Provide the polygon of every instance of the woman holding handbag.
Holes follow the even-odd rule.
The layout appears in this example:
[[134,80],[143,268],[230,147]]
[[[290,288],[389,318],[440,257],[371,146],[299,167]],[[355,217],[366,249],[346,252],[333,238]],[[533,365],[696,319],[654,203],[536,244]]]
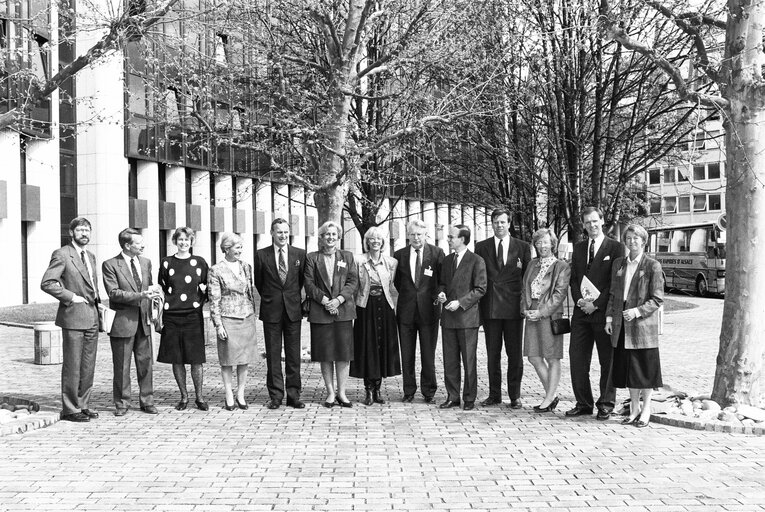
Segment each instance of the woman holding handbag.
[[524,349],[523,353],[534,367],[545,391],[545,397],[539,405],[534,407],[535,412],[553,412],[559,401],[557,390],[561,373],[561,360],[563,356],[563,335],[557,328],[553,331],[553,322],[563,317],[563,304],[567,297],[570,275],[569,264],[555,256],[558,240],[552,230],[545,228],[536,231],[532,236],[532,243],[538,256],[530,262],[524,275],[521,296],[522,313],[525,318]]

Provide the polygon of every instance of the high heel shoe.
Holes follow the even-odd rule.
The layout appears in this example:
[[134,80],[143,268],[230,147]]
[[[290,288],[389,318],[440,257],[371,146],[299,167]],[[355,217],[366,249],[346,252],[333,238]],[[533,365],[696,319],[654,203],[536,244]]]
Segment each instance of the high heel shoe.
[[238,398],[236,398],[235,401],[236,405],[239,409],[246,410],[248,409],[248,404],[239,402]]
[[552,412],[554,411],[557,406],[559,402],[559,398],[556,395],[556,397],[549,405],[545,407],[535,406],[534,408],[535,412],[543,413]]
[[207,411],[209,410],[209,406],[206,401],[200,400],[196,400],[195,403],[198,409],[202,411]]
[[628,417],[622,419],[621,424],[624,425],[629,425],[635,423],[638,418],[638,416],[632,418],[628,416]]
[[188,403],[188,399],[181,399],[176,406],[175,409],[179,411],[187,409]]
[[224,399],[224,404],[223,408],[228,411],[234,411],[236,408],[236,406],[237,405],[233,404],[229,406]]
[[344,408],[348,408],[352,407],[352,402],[348,401],[347,402],[343,402],[339,397],[336,397],[336,400],[339,405]]

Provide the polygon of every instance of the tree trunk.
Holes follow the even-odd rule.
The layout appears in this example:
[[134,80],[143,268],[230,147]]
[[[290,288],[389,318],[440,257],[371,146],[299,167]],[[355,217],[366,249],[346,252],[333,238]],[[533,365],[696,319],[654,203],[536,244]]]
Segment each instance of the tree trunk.
[[765,238],[765,137],[762,130],[765,125],[765,89],[761,74],[765,60],[762,43],[763,26],[765,22],[765,1],[730,0],[728,4],[730,12],[728,19],[724,75],[729,81],[725,96],[730,101],[729,121],[726,125],[726,211],[728,218],[725,302],[712,398],[723,406],[734,403],[765,407],[765,382],[763,378],[763,363],[765,358],[765,271],[762,266],[761,241]]

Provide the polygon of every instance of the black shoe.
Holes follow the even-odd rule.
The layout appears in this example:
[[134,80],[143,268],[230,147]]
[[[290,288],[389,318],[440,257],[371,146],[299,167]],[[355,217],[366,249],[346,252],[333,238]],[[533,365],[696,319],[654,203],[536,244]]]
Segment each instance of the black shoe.
[[385,401],[381,396],[379,387],[372,390],[372,399],[374,403],[380,404],[384,404],[386,402]]
[[179,411],[187,409],[188,403],[188,399],[181,399],[176,406],[175,409]]
[[330,408],[334,407],[335,403],[334,401],[332,402],[328,402],[326,401],[322,403],[325,408]]
[[565,415],[569,417],[574,417],[578,416],[591,415],[593,411],[592,409],[584,406],[576,405],[575,407],[567,411],[566,411]]
[[78,413],[74,413],[61,416],[61,420],[69,421],[74,422],[89,422],[90,418],[85,414],[80,412]]
[[475,405],[473,401],[467,402],[469,401],[465,401],[463,406],[463,410],[468,411],[473,410],[475,407]]
[[638,417],[637,416],[633,418],[632,418],[628,416],[623,419],[622,419],[620,423],[623,425],[627,425],[635,423],[638,419]]
[[301,409],[305,408],[305,403],[299,400],[300,399],[296,399],[294,400],[287,400],[287,406],[292,408]]
[[236,408],[236,404],[228,405],[224,399],[224,404],[223,408],[228,411],[234,411]]
[[447,409],[451,408],[458,407],[460,406],[460,402],[458,401],[447,400],[438,406],[442,409]]
[[96,411],[88,409],[83,409],[82,408],[81,413],[85,415],[90,419],[95,419],[99,417],[99,415]]
[[121,417],[126,415],[127,413],[127,409],[125,408],[119,408],[115,410],[114,415],[118,417]]
[[431,403],[434,401],[434,397],[432,396],[424,396],[424,402],[427,403]]
[[413,402],[414,396],[413,394],[405,394],[402,399],[402,402],[405,403],[409,403]]
[[351,408],[352,406],[352,402],[348,401],[347,402],[343,402],[339,397],[336,397],[336,400],[340,407],[347,408]]
[[521,409],[522,407],[522,402],[520,398],[516,398],[518,399],[512,399],[510,405],[508,406],[512,409]]
[[266,405],[267,408],[273,410],[278,409],[282,405],[279,401],[272,399]]
[[633,423],[635,427],[640,428],[644,428],[649,426],[650,422],[650,420],[646,421],[640,420],[642,419],[638,419]]
[[239,402],[238,398],[236,398],[235,401],[236,405],[239,409],[246,410],[249,408],[248,404]]
[[491,397],[486,398],[488,399],[483,400],[480,404],[480,405],[485,407],[489,406],[498,405],[502,403],[502,400]]
[[365,396],[362,402],[365,406],[371,406],[373,403],[372,389],[366,389],[365,392]]
[[604,421],[609,419],[613,411],[604,409],[599,409],[597,413],[596,419],[599,420]]
[[141,406],[140,409],[145,413],[155,415],[159,413],[158,409],[153,405],[148,405],[144,406]]
[[554,411],[557,406],[559,402],[559,399],[556,395],[556,397],[548,406],[544,407],[536,406],[534,407],[534,411],[540,413],[545,413]]
[[200,400],[195,400],[195,404],[199,410],[203,411],[207,411],[209,410],[209,406],[206,401]]

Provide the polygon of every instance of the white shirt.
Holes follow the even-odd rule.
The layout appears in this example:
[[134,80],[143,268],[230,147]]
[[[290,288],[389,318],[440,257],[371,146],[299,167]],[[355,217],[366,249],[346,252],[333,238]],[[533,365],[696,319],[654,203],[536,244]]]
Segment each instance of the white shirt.
[[277,271],[279,267],[280,251],[284,249],[284,257],[285,265],[288,265],[288,244],[287,244],[282,248],[281,248],[274,244],[274,251]]
[[[601,232],[599,236],[594,239],[594,255],[598,255],[597,254],[605,239],[605,235]],[[589,245],[593,239],[588,238],[587,243],[587,263],[589,263]]]
[[465,246],[461,251],[455,251],[456,259],[455,268],[459,266],[464,255],[467,251],[469,249]]
[[424,258],[424,245],[420,249],[416,249],[410,246],[410,268],[411,276],[416,279],[416,273],[415,268],[416,270],[417,250],[421,251],[420,252],[420,257],[421,265]]
[[131,259],[135,259],[135,267],[140,280],[143,282],[143,278],[142,273],[140,262],[138,256],[133,257],[127,254],[124,251],[121,253],[126,263],[132,276]]
[[85,264],[87,269],[91,284],[94,284],[93,275],[93,268],[92,270],[90,259],[86,250],[80,247],[72,241],[73,246],[77,252],[79,257],[82,259],[81,253],[82,255],[84,252],[84,258]]
[[634,261],[630,260],[629,256],[626,257],[626,266],[624,282],[623,299],[625,302],[627,299],[632,280],[640,262],[642,260],[643,254],[640,254]]
[[495,246],[495,252],[499,257],[499,244],[502,240],[502,248],[503,252],[502,256],[502,260],[505,265],[508,263],[507,258],[509,246],[509,241],[510,237],[509,235],[504,238],[499,238],[495,236],[494,238]]

